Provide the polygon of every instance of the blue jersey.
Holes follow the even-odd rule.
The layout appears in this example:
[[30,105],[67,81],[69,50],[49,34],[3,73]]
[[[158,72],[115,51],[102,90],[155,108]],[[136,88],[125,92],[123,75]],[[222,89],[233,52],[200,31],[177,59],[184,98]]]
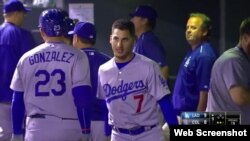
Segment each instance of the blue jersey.
[[104,54],[93,48],[84,48],[83,51],[87,54],[90,66],[90,75],[92,88],[92,92],[91,97],[92,95],[91,103],[92,107],[91,108],[91,120],[96,120],[94,121],[104,120],[104,116],[103,107],[105,103],[105,101],[103,100],[97,99],[96,95],[97,91],[98,72],[99,66],[108,61],[109,59],[110,61],[110,57]]
[[18,61],[21,56],[26,52],[31,49],[35,46],[35,42],[33,37],[30,32],[18,27],[11,23],[5,22],[0,27],[0,54],[1,58],[0,73],[0,102],[10,102],[12,98],[12,92],[10,88],[9,88],[12,77]]
[[205,42],[201,44],[201,45],[187,53],[187,54],[180,67],[177,77],[174,89],[173,98],[173,105],[176,111],[179,113],[183,111],[196,111],[198,106],[199,98],[200,91],[208,91],[212,66],[215,61],[217,57],[217,56],[210,44],[207,42]]
[[162,44],[158,38],[155,35],[152,31],[148,31],[148,32],[143,33],[138,39],[134,47],[134,52],[141,54],[153,60],[158,63],[161,67],[169,65],[167,63],[166,57],[166,53]]

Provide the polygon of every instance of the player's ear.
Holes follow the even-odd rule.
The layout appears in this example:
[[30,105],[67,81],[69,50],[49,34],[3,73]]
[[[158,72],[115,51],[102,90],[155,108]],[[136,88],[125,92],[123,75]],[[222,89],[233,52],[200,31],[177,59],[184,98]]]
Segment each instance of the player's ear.
[[145,25],[150,21],[146,18],[142,18],[141,16],[141,22]]
[[110,39],[109,40],[110,44],[112,44],[112,35],[110,35]]
[[76,43],[79,41],[78,36],[76,33],[73,37],[74,38]]
[[45,35],[44,31],[40,28],[39,27],[40,34],[43,39],[44,41],[45,39],[46,33]]
[[39,30],[40,34],[42,34],[42,29],[40,27]]
[[73,45],[73,47],[76,42],[76,38],[77,38],[75,34],[74,33],[72,43]]
[[208,35],[208,30],[204,30],[202,34],[204,37]]

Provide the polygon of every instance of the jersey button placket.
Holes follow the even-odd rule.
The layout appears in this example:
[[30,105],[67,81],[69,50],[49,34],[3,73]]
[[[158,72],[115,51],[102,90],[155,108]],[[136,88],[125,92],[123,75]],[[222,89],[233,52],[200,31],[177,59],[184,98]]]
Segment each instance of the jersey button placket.
[[121,81],[122,81],[122,77],[121,76],[122,72],[120,70],[118,73],[118,80]]
[[[122,76],[122,72],[120,70],[118,73],[118,81],[123,81]],[[126,99],[126,95],[124,95],[121,97],[124,102]]]

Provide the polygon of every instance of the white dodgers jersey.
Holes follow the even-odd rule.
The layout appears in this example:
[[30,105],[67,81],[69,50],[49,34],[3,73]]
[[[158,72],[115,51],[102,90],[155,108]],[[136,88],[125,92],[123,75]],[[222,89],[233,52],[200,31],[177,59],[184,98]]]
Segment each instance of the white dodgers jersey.
[[24,92],[24,99],[27,116],[30,116],[36,114],[45,114],[52,115],[64,118],[77,118],[76,108],[74,102],[72,92],[72,88],[79,86],[86,85],[90,85],[90,76],[88,59],[86,55],[77,49],[74,48],[63,43],[44,43],[29,51],[23,55],[19,61],[12,80],[11,84],[11,88],[16,91]]
[[109,124],[113,125],[119,128],[124,128],[128,129],[140,126],[145,126],[154,125],[159,123],[159,114],[157,106],[157,101],[164,97],[165,95],[170,94],[168,86],[165,80],[162,76],[158,64],[147,58],[139,54],[135,54],[135,57],[127,65],[120,69],[116,65],[114,58],[104,64],[100,66],[99,71],[98,90],[97,97],[106,100],[109,113]]

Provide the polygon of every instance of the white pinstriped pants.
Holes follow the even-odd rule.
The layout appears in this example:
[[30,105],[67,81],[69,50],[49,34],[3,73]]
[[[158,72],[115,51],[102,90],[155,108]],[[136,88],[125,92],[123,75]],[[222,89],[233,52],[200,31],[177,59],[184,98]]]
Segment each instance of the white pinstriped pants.
[[27,117],[26,122],[26,128],[25,141],[81,141],[82,137],[82,134],[80,125],[79,120],[63,120],[60,118],[52,116],[46,116],[46,118],[33,118]]

